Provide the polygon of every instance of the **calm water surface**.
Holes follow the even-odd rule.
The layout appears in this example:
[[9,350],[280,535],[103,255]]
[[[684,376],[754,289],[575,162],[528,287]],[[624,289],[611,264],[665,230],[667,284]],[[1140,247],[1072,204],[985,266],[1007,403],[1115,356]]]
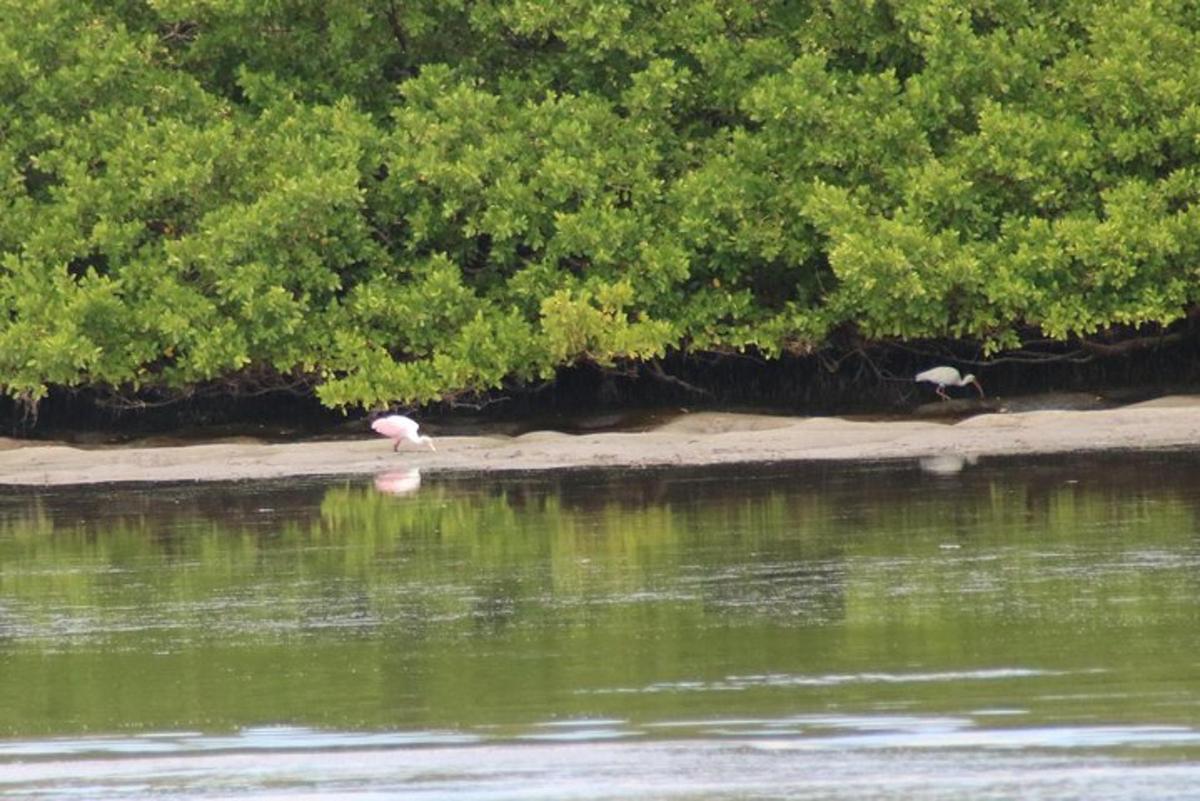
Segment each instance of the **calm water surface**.
[[773,467],[700,472],[582,473],[514,479],[421,477],[404,471],[369,479],[0,493],[0,798],[505,799],[1200,799],[1200,454],[1175,453],[873,466]]

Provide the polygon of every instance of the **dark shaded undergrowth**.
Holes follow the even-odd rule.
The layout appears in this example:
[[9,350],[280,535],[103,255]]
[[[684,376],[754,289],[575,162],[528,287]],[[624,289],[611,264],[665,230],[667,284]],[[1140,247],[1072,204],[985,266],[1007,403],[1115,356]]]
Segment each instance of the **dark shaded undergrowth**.
[[[509,431],[546,427],[578,432],[604,426],[637,425],[656,414],[681,410],[731,410],[804,415],[909,414],[936,400],[932,386],[911,381],[915,372],[936,364],[948,364],[978,375],[991,399],[1083,392],[1109,403],[1133,402],[1165,394],[1200,391],[1200,339],[1191,336],[1159,347],[1147,347],[1115,355],[1091,355],[1064,349],[1061,354],[983,362],[968,350],[937,342],[772,359],[752,355],[672,354],[659,362],[612,367],[580,365],[560,370],[554,381],[516,386],[456,402],[394,408],[449,432],[494,424]],[[337,435],[365,431],[365,413],[343,413],[325,408],[311,392],[275,392],[243,397],[213,389],[184,396],[153,395],[119,398],[92,390],[54,391],[32,410],[8,398],[0,399],[0,432],[24,438],[108,441],[160,435],[192,439],[247,435],[276,440]],[[972,388],[949,391],[969,401],[976,397]]]

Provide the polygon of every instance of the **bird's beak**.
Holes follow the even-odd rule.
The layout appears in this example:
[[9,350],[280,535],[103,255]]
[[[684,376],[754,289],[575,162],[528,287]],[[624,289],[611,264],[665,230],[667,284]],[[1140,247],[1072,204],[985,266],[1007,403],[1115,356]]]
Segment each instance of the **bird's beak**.
[[978,380],[974,380],[972,383],[976,386],[981,398],[985,397],[984,391],[981,385]]
[[433,442],[432,441],[428,441],[427,443],[431,451],[436,451],[436,447],[435,447]]

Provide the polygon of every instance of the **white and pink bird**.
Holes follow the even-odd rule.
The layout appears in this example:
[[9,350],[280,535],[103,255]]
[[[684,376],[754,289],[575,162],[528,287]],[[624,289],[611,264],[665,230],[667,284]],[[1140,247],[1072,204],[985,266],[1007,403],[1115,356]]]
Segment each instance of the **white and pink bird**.
[[950,400],[945,391],[945,387],[950,386],[961,387],[972,383],[979,392],[980,398],[984,397],[984,390],[974,375],[968,374],[964,376],[957,369],[947,366],[937,366],[917,374],[913,379],[918,382],[927,382],[935,385],[937,394],[944,400]]
[[405,416],[399,415],[388,415],[374,420],[371,424],[371,428],[377,433],[394,441],[393,450],[397,452],[402,441],[406,441],[415,445],[427,445],[430,450],[436,451],[431,437],[418,434],[419,424],[415,421]]

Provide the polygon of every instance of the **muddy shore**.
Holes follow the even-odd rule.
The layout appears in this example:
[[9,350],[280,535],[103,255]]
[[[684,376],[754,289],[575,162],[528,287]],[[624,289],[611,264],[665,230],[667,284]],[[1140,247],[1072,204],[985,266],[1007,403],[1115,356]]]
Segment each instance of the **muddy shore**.
[[437,451],[410,449],[394,453],[388,440],[365,436],[359,439],[273,444],[239,441],[163,447],[125,446],[77,447],[61,444],[0,440],[0,485],[49,486],[96,483],[254,479],[327,475],[378,475],[417,468],[426,473],[448,471],[488,473],[590,467],[632,468],[826,460],[879,460],[927,458],[949,470],[957,463],[988,455],[1078,452],[1104,450],[1200,447],[1200,396],[1172,396],[1114,409],[982,413],[954,422],[907,419],[860,421],[831,417],[791,417],[706,412],[682,415],[650,430],[572,435],[545,430],[516,436],[446,436],[437,438]]

